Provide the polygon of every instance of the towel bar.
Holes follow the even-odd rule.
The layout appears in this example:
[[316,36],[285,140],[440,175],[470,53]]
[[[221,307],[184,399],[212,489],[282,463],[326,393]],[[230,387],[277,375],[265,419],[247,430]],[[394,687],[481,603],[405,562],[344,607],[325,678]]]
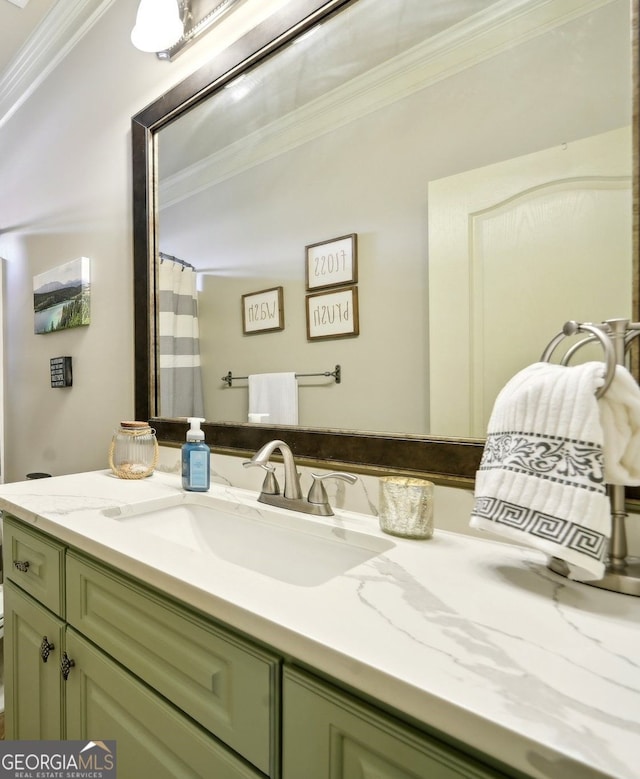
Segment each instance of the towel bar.
[[[341,367],[338,363],[335,367],[334,371],[328,371],[313,373],[295,373],[296,378],[303,377],[334,377],[336,385],[341,383]],[[230,370],[225,376],[221,377],[221,381],[225,383],[228,387],[232,387],[233,381],[240,380],[247,380],[249,376],[234,376]]]
[[[562,330],[549,343],[542,354],[541,361],[548,362],[557,346],[567,337],[583,332],[589,334],[585,338],[572,345],[560,361],[566,365],[576,351],[588,343],[599,341],[605,353],[606,370],[605,381],[596,394],[599,398],[607,391],[614,377],[617,364],[624,365],[627,351],[634,338],[640,336],[640,323],[633,323],[626,319],[611,319],[599,324],[567,321]],[[611,506],[612,524],[608,560],[605,576],[600,580],[582,582],[591,586],[631,595],[640,596],[640,558],[628,556],[626,532],[625,487],[621,485],[607,485]],[[560,575],[567,576],[569,572],[566,562],[558,558],[551,558],[549,569]]]

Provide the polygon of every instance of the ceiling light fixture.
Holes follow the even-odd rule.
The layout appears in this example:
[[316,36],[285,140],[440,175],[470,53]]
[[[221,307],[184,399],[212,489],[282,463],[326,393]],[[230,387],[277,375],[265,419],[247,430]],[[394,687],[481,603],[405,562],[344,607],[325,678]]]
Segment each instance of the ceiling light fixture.
[[240,0],[224,0],[212,7],[213,0],[140,0],[135,27],[130,35],[135,48],[148,52],[155,52],[160,59],[171,60],[223,15]]
[[183,36],[184,26],[180,13],[177,0],[141,0],[138,8],[135,26],[131,33],[131,40],[134,46],[143,52],[156,52],[167,49],[175,44]]

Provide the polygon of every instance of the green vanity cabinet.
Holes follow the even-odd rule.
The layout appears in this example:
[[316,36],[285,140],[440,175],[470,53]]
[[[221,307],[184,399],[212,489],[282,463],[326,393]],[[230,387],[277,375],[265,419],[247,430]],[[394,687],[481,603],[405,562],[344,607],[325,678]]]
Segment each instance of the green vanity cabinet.
[[5,515],[4,520],[6,703],[6,735],[8,739],[44,739],[117,740],[117,770],[121,779],[199,777],[206,779],[261,779],[279,776],[279,714],[280,660],[163,595]]
[[420,732],[349,694],[300,670],[286,667],[283,676],[283,779],[412,779],[505,779],[505,774],[497,772],[454,749]]
[[276,776],[280,663],[276,656],[260,649],[147,587],[84,556],[68,550],[66,559],[67,622],[102,650],[170,701],[265,774]]
[[[175,779],[179,777],[215,777],[219,779],[259,779],[260,774],[240,761],[201,728],[115,663],[107,656],[9,582],[5,586],[5,602],[10,604],[5,616],[7,646],[6,659],[7,739],[58,740],[62,738],[82,740],[116,739],[118,775],[124,779],[151,776],[155,779]],[[73,660],[66,682],[61,672],[60,658],[64,653]],[[46,664],[40,655],[44,635],[49,649]]]
[[199,777],[207,779],[259,779],[263,776],[232,754],[206,731],[121,667],[70,627],[67,631],[66,649],[75,664],[70,671],[66,687],[67,738],[81,740],[116,739],[117,775],[123,779],[141,779],[146,776],[155,779],[171,779]]
[[4,588],[4,612],[5,634],[4,642],[5,684],[5,730],[7,739],[24,740],[57,740],[63,736],[64,710],[64,689],[62,676],[60,672],[60,660],[64,645],[64,622],[12,584],[11,580],[5,579]]
[[64,687],[59,668],[64,645],[64,585],[63,566],[65,549],[63,545],[6,517],[3,530],[4,608],[5,636],[4,642],[5,682],[5,730],[7,739],[60,739],[64,733]]

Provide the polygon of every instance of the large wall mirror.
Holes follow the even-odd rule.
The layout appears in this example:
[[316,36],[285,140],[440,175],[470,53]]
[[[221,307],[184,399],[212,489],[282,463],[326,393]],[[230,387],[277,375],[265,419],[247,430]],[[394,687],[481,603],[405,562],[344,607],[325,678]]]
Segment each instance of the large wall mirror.
[[[136,415],[152,420],[161,442],[181,443],[189,415],[205,416],[208,441],[217,449],[245,454],[275,436],[287,438],[300,459],[346,464],[352,468],[424,472],[441,482],[470,485],[482,451],[482,440],[495,395],[511,375],[537,359],[565,320],[599,321],[616,315],[638,320],[637,202],[635,0],[457,0],[445,4],[431,0],[294,0],[265,24],[133,118],[134,218],[136,330]],[[298,373],[298,425],[249,424],[248,374],[274,372]],[[193,345],[183,331],[177,354],[167,354],[164,301],[177,280],[197,296],[199,376],[191,371]],[[345,298],[352,307],[357,300],[357,331],[324,329],[320,317],[342,316]],[[342,236],[349,236],[346,275],[332,274]],[[247,327],[246,316],[267,318],[267,326]]]

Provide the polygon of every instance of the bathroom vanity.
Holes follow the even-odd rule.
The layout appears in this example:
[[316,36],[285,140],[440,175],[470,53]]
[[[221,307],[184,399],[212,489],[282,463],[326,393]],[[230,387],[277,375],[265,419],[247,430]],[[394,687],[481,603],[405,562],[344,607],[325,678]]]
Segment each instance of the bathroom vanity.
[[157,473],[143,481],[119,480],[106,471],[1,486],[0,503],[4,519],[6,721],[8,739],[116,739],[119,776],[305,779],[504,777],[634,779],[638,774],[637,745],[640,738],[640,599],[587,587],[554,575],[539,552],[439,531],[427,542],[382,535],[375,517],[336,510],[336,516],[315,518],[258,504],[255,493],[213,484],[206,497],[185,495],[178,475]]

